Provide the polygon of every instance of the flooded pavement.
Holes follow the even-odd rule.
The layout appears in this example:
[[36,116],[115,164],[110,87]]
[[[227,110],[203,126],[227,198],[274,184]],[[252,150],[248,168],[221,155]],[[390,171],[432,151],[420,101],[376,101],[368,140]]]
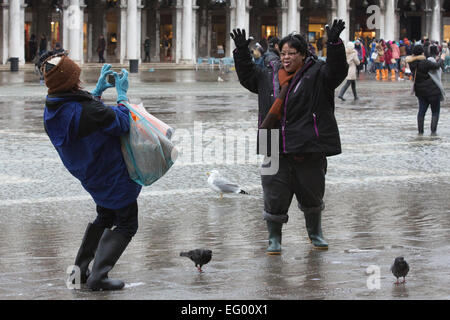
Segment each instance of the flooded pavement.
[[[46,91],[34,73],[0,73],[0,299],[358,299],[450,299],[450,121],[449,102],[444,101],[437,136],[430,136],[431,110],[427,113],[424,136],[417,136],[416,129],[417,100],[409,94],[411,82],[377,82],[363,74],[357,85],[360,100],[354,103],[349,89],[346,94],[347,102],[336,101],[336,114],[341,134],[343,154],[329,158],[322,231],[331,248],[324,252],[312,250],[307,237],[303,216],[293,199],[289,222],[283,229],[283,252],[281,256],[266,256],[267,238],[266,224],[262,219],[263,203],[259,172],[259,160],[253,155],[256,145],[257,97],[240,86],[234,72],[222,74],[217,71],[174,71],[148,72],[130,75],[129,99],[134,103],[143,103],[147,110],[177,129],[174,140],[181,150],[180,158],[167,175],[152,186],[144,188],[139,199],[139,231],[109,276],[126,281],[126,289],[116,292],[92,292],[88,290],[69,290],[65,285],[67,267],[72,265],[86,226],[96,216],[94,203],[78,182],[66,171],[49,141],[42,126],[43,103]],[[206,185],[206,171],[217,169],[228,178],[239,183],[250,195],[227,195],[222,199]],[[202,269],[206,272],[199,274],[191,261],[178,255],[181,251],[203,247],[213,250],[213,260]],[[404,256],[411,268],[405,285],[397,285],[389,267],[397,256]],[[92,91],[97,78],[97,72],[83,72],[84,86]],[[114,90],[103,96],[107,102],[114,103]],[[450,89],[450,75],[444,75],[444,88]],[[222,155],[218,150],[221,145],[225,151]]]

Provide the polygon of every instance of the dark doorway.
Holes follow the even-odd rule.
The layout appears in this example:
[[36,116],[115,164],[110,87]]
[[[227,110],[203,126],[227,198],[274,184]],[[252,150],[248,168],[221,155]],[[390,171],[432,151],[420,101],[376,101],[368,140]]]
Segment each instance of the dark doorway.
[[400,35],[401,39],[405,38],[405,37],[412,40],[413,39],[420,40],[422,36],[421,27],[422,22],[420,16],[406,16],[406,17],[402,15],[400,21]]

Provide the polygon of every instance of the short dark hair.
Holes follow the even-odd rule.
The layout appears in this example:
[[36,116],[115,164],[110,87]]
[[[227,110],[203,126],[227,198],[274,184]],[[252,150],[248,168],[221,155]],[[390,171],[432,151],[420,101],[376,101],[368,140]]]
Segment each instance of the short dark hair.
[[413,55],[422,55],[424,53],[424,49],[422,45],[415,45],[412,51]]
[[432,45],[431,47],[430,45],[430,56],[436,57],[439,53],[439,50],[437,46],[436,45]]
[[269,48],[272,48],[272,50],[275,46],[276,45],[280,43],[280,41],[278,37],[274,36],[269,36],[268,42],[269,44]]
[[311,55],[308,49],[308,44],[304,37],[299,34],[294,34],[292,33],[281,39],[279,46],[280,50],[281,50],[283,46],[287,43],[289,46],[294,48],[303,55],[307,56]]

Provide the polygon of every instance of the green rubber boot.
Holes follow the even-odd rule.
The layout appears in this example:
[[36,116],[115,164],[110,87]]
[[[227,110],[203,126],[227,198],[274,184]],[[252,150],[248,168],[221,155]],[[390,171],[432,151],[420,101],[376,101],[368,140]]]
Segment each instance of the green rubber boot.
[[275,222],[273,221],[267,221],[267,226],[269,234],[269,246],[266,251],[268,255],[279,255],[281,254],[281,250],[282,228],[282,223]]
[[323,238],[321,224],[321,211],[314,212],[304,213],[305,217],[305,221],[308,234],[310,240],[313,245],[314,249],[323,250],[328,250],[328,244]]

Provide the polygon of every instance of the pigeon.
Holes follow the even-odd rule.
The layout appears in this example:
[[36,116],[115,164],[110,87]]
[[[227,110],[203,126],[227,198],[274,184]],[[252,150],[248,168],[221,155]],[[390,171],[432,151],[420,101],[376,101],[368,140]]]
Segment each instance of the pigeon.
[[208,178],[208,183],[211,188],[215,191],[220,193],[221,200],[223,198],[223,194],[226,193],[244,194],[248,195],[248,193],[240,188],[237,184],[231,182],[222,176],[220,174],[217,170],[212,170],[211,172],[207,172]]
[[405,278],[408,273],[410,269],[408,264],[404,259],[404,257],[396,257],[394,263],[391,267],[391,270],[394,276],[397,278],[397,282],[394,283],[396,284],[400,284],[399,280],[399,277],[403,277],[403,282],[400,283],[404,283],[406,282]]
[[202,273],[202,266],[206,264],[211,260],[212,256],[212,251],[207,249],[197,249],[186,252],[181,252],[180,255],[181,256],[187,257],[191,259],[195,264],[195,265],[200,273]]

